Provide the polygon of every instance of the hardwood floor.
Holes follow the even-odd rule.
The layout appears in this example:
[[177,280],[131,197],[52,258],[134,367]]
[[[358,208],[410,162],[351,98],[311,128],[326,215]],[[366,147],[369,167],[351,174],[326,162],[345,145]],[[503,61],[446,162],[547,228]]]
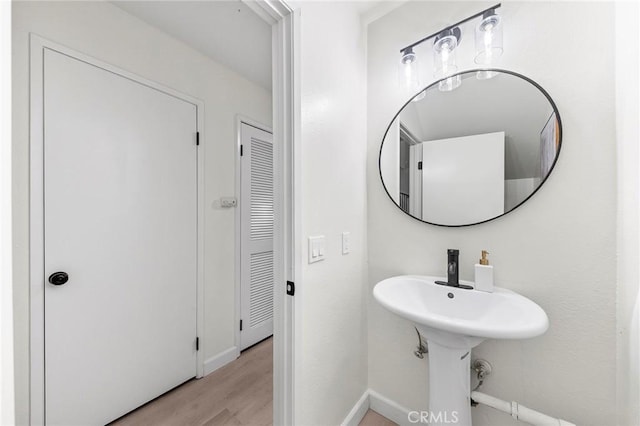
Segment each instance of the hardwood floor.
[[112,423],[111,426],[193,426],[244,425],[267,426],[272,425],[273,401],[272,385],[273,379],[273,350],[272,337],[246,351],[236,360],[202,379],[190,381],[141,407]]
[[[272,410],[273,350],[272,337],[246,351],[236,360],[202,379],[192,380],[154,400],[113,422],[108,426],[272,426]],[[359,426],[397,426],[397,424],[369,409]]]
[[372,410],[368,410],[366,414],[359,424],[359,426],[397,426],[397,424],[388,419]]

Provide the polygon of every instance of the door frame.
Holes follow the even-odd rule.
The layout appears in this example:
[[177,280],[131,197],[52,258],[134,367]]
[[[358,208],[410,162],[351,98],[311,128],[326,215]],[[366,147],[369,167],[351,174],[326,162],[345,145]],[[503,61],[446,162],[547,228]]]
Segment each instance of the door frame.
[[[285,0],[241,0],[249,7],[272,26],[272,76],[274,164],[274,308],[273,367],[274,371],[273,390],[273,425],[296,425],[295,390],[300,366],[296,362],[296,353],[300,353],[302,342],[301,333],[302,305],[300,274],[302,264],[301,217],[301,155],[300,142],[301,138],[300,61],[300,26],[301,18],[299,9],[295,11],[288,6]],[[294,297],[287,295],[287,280],[297,284]]]
[[[44,50],[49,49],[121,76],[189,103],[196,105],[196,130],[204,141],[204,102],[167,87],[34,34],[30,34],[30,220],[29,224],[30,238],[30,425],[45,424],[45,353],[44,294],[46,286],[44,279],[44,108],[44,88],[43,84],[44,72]],[[200,144],[197,149],[197,256],[196,291],[197,297],[196,310],[196,335],[204,338],[204,239],[203,233],[204,216],[204,163],[206,144]],[[202,344],[196,354],[196,377],[202,377],[204,372],[204,339]]]
[[0,424],[15,424],[14,359],[13,259],[12,210],[12,118],[12,27],[11,23],[12,15],[12,2],[0,2],[0,93],[4,94],[0,100]]
[[[272,134],[273,136],[273,131],[271,127],[250,118],[241,114],[236,114],[236,150],[235,173],[235,197],[237,201],[234,218],[235,222],[235,259],[234,263],[235,275],[235,288],[234,292],[235,302],[235,325],[234,342],[236,350],[236,358],[240,356],[240,352],[241,334],[239,324],[241,317],[241,307],[242,303],[241,292],[242,278],[241,274],[242,268],[242,242],[241,238],[242,232],[241,210],[242,206],[241,192],[242,176],[242,162],[241,149],[242,141],[241,137],[242,123]],[[274,257],[275,255],[275,246],[274,248]]]

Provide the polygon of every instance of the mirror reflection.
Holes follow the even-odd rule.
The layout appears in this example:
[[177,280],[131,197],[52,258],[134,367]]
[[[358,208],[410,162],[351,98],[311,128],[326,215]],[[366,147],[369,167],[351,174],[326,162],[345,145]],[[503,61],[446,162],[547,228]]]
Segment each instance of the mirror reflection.
[[471,71],[459,74],[463,83],[453,91],[441,91],[437,82],[418,94],[400,110],[388,128],[381,147],[379,162],[381,178],[388,194],[398,207],[411,216],[429,223],[448,226],[465,226],[490,220],[509,212],[523,203],[540,187],[553,168],[561,147],[561,127],[559,115],[552,100],[540,86],[523,76],[507,71],[492,70],[488,71]]

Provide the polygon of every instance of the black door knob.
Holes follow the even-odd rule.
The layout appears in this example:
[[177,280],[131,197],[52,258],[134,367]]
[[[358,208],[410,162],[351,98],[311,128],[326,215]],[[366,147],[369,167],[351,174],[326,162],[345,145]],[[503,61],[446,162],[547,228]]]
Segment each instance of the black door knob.
[[51,284],[56,285],[62,285],[66,283],[68,281],[69,277],[67,273],[63,272],[55,272],[49,276],[48,280]]

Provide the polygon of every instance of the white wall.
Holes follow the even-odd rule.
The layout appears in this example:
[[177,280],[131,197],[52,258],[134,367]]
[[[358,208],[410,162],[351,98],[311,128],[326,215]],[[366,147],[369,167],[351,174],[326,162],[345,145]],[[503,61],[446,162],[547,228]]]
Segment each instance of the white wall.
[[[499,12],[505,17],[504,52],[500,66],[527,75],[544,87],[558,104],[565,132],[559,162],[544,186],[524,206],[493,222],[466,228],[441,228],[420,223],[404,215],[387,197],[378,178],[377,161],[379,145],[387,125],[406,98],[397,88],[397,64],[401,47],[481,9],[481,5],[473,2],[409,2],[370,25],[368,32],[368,210],[369,292],[380,279],[399,274],[445,274],[446,248],[461,249],[461,279],[473,279],[473,267],[482,249],[490,250],[497,285],[515,290],[540,304],[550,317],[550,328],[543,337],[520,341],[487,341],[473,351],[473,358],[484,357],[494,365],[494,372],[485,382],[482,391],[584,425],[615,424],[616,412],[616,144],[614,88],[614,4],[586,2],[519,2],[505,2]],[[407,407],[415,409],[427,409],[427,360],[419,360],[411,354],[416,344],[415,332],[409,323],[384,310],[369,295],[369,387]],[[483,407],[473,408],[474,425],[517,425],[509,416]],[[472,67],[472,56],[458,56],[460,70]],[[463,42],[473,44],[473,35],[467,35]]]
[[639,124],[639,77],[640,37],[639,28],[640,16],[640,6],[635,2],[621,2],[616,4],[615,16],[616,32],[616,57],[615,61],[616,73],[616,124],[618,156],[618,291],[617,328],[618,344],[617,348],[618,414],[618,425],[640,425],[640,312],[638,285],[640,285],[639,245],[640,237],[639,195],[640,187],[640,151],[637,147],[640,143]]
[[[342,421],[366,389],[367,384],[366,345],[366,129],[366,83],[365,42],[355,4],[342,2],[305,2],[292,4],[300,10],[300,82],[301,166],[300,170],[303,262],[300,279],[296,286],[298,301],[296,306],[301,308],[300,339],[296,356],[296,425],[337,425]],[[307,264],[307,236],[326,235],[326,260],[313,264]],[[341,235],[343,231],[351,231],[351,254],[341,255]]]
[[239,113],[267,124],[271,124],[271,94],[185,45],[106,2],[15,2],[13,6],[13,95],[14,237],[14,286],[17,422],[24,425],[28,418],[28,348],[29,332],[28,253],[28,202],[29,198],[28,89],[28,32],[34,33],[205,101],[205,116],[203,149],[205,153],[205,303],[206,309],[204,347],[206,360],[234,346],[235,321],[234,310],[234,209],[221,209],[217,200],[222,196],[233,195],[235,190],[235,115]]

